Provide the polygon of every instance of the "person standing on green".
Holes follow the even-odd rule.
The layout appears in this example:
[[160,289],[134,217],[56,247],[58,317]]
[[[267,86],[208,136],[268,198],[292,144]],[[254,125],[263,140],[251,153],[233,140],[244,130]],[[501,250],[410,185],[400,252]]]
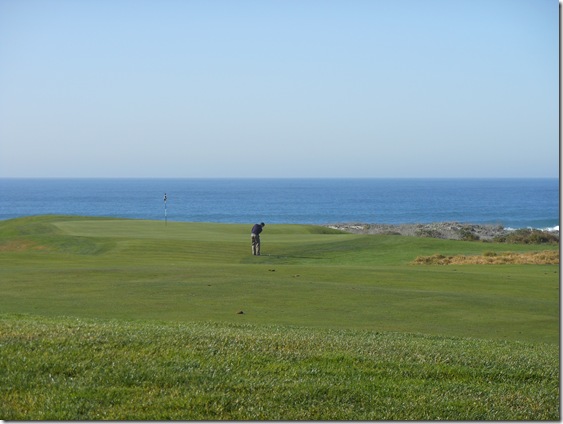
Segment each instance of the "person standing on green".
[[251,231],[251,235],[252,253],[254,255],[260,255],[260,234],[262,231],[265,225],[262,221],[262,223],[254,225]]

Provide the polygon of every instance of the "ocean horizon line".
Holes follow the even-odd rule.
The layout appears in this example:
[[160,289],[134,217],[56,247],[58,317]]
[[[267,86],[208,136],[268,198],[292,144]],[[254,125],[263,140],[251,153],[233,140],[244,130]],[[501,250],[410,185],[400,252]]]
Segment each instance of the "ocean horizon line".
[[538,176],[520,177],[522,176],[506,177],[227,177],[141,177],[129,176],[125,177],[121,176],[117,177],[112,176],[108,177],[100,176],[93,177],[43,176],[14,176],[0,176],[0,180],[430,180],[434,181],[441,180],[528,180],[559,180],[559,177]]

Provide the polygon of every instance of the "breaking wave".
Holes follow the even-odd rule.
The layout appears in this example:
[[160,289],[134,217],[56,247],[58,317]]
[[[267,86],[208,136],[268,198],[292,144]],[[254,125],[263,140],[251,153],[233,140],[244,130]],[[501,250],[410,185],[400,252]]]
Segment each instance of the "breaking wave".
[[[527,229],[537,229],[542,231],[553,232],[559,232],[559,225],[557,225],[552,227],[538,228],[527,227]],[[505,230],[510,231],[515,231],[519,229],[519,228],[506,227]]]

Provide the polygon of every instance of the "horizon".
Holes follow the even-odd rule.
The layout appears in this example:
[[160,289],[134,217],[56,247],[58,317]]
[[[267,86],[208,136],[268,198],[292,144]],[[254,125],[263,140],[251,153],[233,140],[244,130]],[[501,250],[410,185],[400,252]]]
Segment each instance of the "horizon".
[[558,178],[560,160],[559,105],[560,2],[555,0],[404,0],[308,0],[304,1],[216,0],[128,0],[77,2],[70,0],[0,1],[0,178]]
[[25,176],[19,177],[4,177],[0,176],[0,180],[20,179],[21,180],[116,180],[560,180],[560,177],[537,177],[533,176],[497,177],[396,177],[335,177],[331,176],[325,177],[296,177],[292,176],[282,177],[231,177],[227,176],[217,177],[156,177],[130,177],[126,176],[120,177],[108,177],[104,176],[88,177],[59,177],[55,176],[51,177],[29,177]]

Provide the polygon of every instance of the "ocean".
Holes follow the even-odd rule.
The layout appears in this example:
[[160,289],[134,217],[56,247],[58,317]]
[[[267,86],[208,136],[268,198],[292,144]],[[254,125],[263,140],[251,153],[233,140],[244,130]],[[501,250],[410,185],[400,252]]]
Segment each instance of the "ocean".
[[54,214],[97,216],[157,220],[165,220],[174,221],[237,223],[252,224],[256,222],[309,224],[370,223],[390,224],[448,222],[501,225],[507,228],[553,228],[559,226],[559,179],[223,179],[0,179],[0,220],[33,215]]

